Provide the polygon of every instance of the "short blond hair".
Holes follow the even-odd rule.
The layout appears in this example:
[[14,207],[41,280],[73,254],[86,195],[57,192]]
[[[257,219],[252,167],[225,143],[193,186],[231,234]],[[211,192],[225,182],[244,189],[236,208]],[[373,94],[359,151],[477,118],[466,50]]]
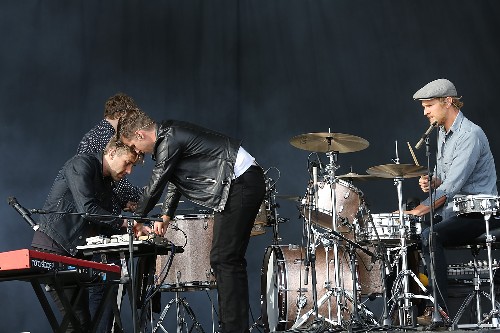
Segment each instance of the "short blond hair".
[[[452,97],[450,95],[450,98],[452,98],[452,103],[451,103],[455,108],[460,109],[463,107],[464,103],[460,100],[462,98],[460,97]],[[446,103],[446,99],[449,97],[440,97],[439,99],[442,104]]]
[[139,154],[132,148],[128,146],[123,143],[115,136],[113,136],[107,144],[104,150],[104,154],[108,154],[111,150],[115,150],[118,156],[122,155],[123,154],[131,154],[134,158],[134,160],[137,160]]

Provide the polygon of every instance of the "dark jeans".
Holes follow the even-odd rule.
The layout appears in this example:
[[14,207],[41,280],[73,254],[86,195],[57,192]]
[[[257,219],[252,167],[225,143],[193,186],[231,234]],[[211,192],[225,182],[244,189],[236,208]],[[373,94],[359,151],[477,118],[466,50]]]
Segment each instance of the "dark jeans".
[[[103,308],[99,324],[96,330],[96,333],[108,333],[112,331],[114,316],[112,305],[117,302],[118,289],[116,285],[103,283],[94,285],[88,288],[88,305],[93,324],[94,324],[98,309],[105,296],[105,294],[110,288],[114,288],[106,307]],[[107,263],[111,263],[120,266],[120,259],[115,256],[109,256],[106,260]],[[103,262],[103,261],[100,255],[94,255],[92,260],[96,262]]]
[[[435,237],[433,238],[434,248],[434,259],[435,276],[438,287],[437,294],[438,303],[445,309],[448,298],[447,283],[447,261],[445,255],[445,251],[444,247],[449,246],[453,246],[466,245],[486,231],[484,218],[479,214],[473,217],[457,216],[446,219],[434,225],[434,229]],[[426,228],[421,234],[422,240],[422,248],[429,271],[430,267],[429,238],[430,228]],[[495,229],[500,227],[500,221],[493,218],[489,219],[490,230]],[[432,280],[429,284],[433,284]]]
[[220,330],[224,333],[233,332],[249,332],[249,304],[247,266],[245,255],[249,241],[252,227],[265,194],[265,183],[263,171],[260,167],[252,166],[232,183],[227,203],[223,211],[214,213],[214,227],[212,247],[210,255],[210,262],[216,278],[218,293]]
[[[91,324],[91,319],[88,308],[88,294],[87,290],[82,290],[83,294],[79,297],[78,301],[76,298],[80,288],[75,286],[76,287],[65,287],[63,290],[65,297],[72,305],[73,312],[80,324],[76,330],[70,321],[68,326],[65,332],[89,332]],[[66,311],[60,298],[55,290],[53,285],[47,283],[46,289],[54,301],[62,316],[66,315]]]
[[[91,316],[93,323],[95,322],[94,318],[96,317],[98,308],[105,295],[105,293],[110,286],[101,284],[100,284],[89,287],[89,308]],[[96,332],[99,333],[107,333],[111,332],[114,316],[111,305],[111,303],[102,310],[102,315],[98,326]],[[117,297],[117,293],[113,291],[110,301],[116,303]]]

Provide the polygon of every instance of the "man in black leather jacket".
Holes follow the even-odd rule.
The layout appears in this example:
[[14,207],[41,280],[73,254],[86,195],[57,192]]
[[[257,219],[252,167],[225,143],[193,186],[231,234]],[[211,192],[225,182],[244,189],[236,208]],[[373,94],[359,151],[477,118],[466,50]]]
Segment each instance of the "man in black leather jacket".
[[[115,183],[131,172],[133,166],[137,160],[137,153],[123,144],[112,139],[105,148],[104,153],[82,154],[77,155],[68,160],[59,172],[43,207],[46,214],[41,215],[39,222],[39,229],[35,232],[32,243],[32,247],[37,250],[68,256],[74,256],[77,251],[75,247],[86,244],[86,238],[102,234],[116,234],[119,228],[126,227],[126,221],[120,218],[108,217],[96,217],[86,214],[111,215],[113,188]],[[86,332],[90,329],[91,317],[89,311],[88,296],[80,297],[80,302],[74,305],[74,311],[81,325],[81,331]],[[56,292],[52,288],[49,292],[61,312],[65,314],[64,308]],[[78,290],[73,288],[65,288],[67,299],[71,299]],[[64,214],[51,212],[80,213],[78,214]],[[95,313],[96,309],[90,308],[91,313]],[[67,332],[71,332],[73,328],[68,328]]]
[[117,135],[125,143],[144,153],[151,153],[155,163],[150,181],[139,201],[135,213],[140,216],[146,216],[159,200],[165,188],[169,187],[162,208],[163,223],[155,222],[154,231],[158,234],[163,235],[170,219],[173,218],[181,195],[198,204],[214,210],[213,240],[210,255],[210,263],[216,279],[219,298],[219,319],[221,332],[248,332],[249,297],[245,255],[254,221],[265,193],[265,183],[263,171],[256,163],[254,158],[241,147],[241,141],[202,127],[181,121],[165,121],[157,124],[140,109],[128,111],[119,121]]

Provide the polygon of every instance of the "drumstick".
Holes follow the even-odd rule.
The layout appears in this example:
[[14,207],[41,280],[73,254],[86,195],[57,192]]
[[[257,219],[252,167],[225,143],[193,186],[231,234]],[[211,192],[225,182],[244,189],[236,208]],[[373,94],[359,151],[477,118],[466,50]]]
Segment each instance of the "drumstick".
[[407,144],[409,148],[410,152],[412,156],[416,166],[420,166],[419,165],[418,161],[411,146],[409,142],[407,142]]

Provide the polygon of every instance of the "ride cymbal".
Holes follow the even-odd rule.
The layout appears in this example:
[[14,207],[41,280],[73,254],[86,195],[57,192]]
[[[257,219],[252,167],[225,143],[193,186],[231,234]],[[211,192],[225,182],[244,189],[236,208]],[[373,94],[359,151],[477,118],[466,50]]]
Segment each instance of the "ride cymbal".
[[297,148],[309,151],[318,152],[333,152],[346,153],[359,151],[365,149],[369,146],[369,142],[363,138],[347,134],[337,133],[309,133],[298,135],[290,139],[290,144]]
[[371,175],[383,178],[412,178],[420,176],[427,174],[427,169],[422,166],[418,166],[413,164],[388,164],[384,165],[380,165],[372,167],[367,169],[367,173]]

